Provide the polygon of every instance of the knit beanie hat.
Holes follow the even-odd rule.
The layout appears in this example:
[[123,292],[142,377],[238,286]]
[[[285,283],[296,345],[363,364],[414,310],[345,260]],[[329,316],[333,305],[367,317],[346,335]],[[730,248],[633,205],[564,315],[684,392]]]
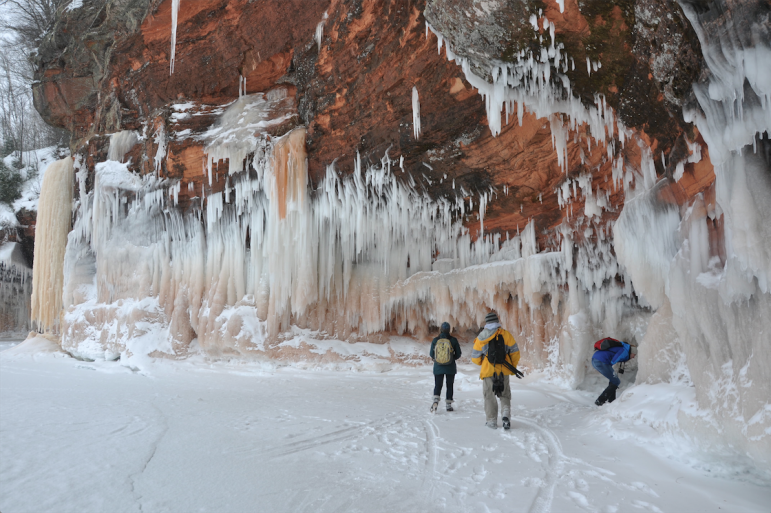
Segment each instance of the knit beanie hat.
[[495,323],[499,322],[499,319],[497,315],[494,311],[492,311],[486,315],[485,320],[485,324]]
[[443,322],[441,326],[441,332],[444,333],[448,333],[449,335],[451,327],[448,322]]

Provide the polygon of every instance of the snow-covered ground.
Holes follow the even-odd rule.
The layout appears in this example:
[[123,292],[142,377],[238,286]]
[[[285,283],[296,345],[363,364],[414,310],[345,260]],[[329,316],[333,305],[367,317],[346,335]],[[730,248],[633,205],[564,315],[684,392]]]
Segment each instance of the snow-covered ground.
[[456,385],[456,412],[427,413],[433,381],[429,367],[394,367],[386,372],[332,371],[271,363],[209,362],[197,357],[182,361],[152,361],[133,366],[124,362],[83,362],[55,351],[55,346],[39,338],[0,353],[0,511],[5,512],[139,512],[353,511],[380,512],[485,511],[710,512],[769,512],[771,489],[767,475],[740,459],[696,449],[696,444],[666,427],[669,404],[660,401],[667,394],[686,402],[682,388],[674,385],[640,386],[628,389],[615,404],[599,409],[592,404],[600,388],[569,392],[536,375],[512,383],[513,425],[510,432],[485,428],[481,386],[475,366],[460,364]]

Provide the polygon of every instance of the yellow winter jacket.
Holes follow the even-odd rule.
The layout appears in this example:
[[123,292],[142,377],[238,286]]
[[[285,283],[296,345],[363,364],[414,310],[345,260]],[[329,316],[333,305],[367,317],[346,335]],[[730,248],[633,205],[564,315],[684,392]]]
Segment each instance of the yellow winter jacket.
[[511,334],[499,326],[495,331],[484,329],[474,341],[474,345],[472,353],[472,362],[481,366],[480,379],[492,377],[495,372],[503,372],[505,376],[513,373],[503,365],[494,366],[490,364],[487,358],[489,342],[500,333],[504,339],[508,360],[512,366],[516,367],[520,359],[520,354],[517,343]]

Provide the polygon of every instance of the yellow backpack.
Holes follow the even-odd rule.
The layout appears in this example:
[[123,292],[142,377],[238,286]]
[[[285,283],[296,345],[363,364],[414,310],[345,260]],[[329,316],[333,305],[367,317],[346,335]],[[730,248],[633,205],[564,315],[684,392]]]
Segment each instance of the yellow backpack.
[[442,338],[437,340],[434,351],[435,360],[438,364],[442,365],[446,365],[452,363],[453,359],[454,351],[450,340],[446,338]]

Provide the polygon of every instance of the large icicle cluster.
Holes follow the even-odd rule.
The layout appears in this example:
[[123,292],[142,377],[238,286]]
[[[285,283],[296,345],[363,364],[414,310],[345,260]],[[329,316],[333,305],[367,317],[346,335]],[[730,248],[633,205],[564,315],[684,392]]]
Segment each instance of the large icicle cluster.
[[[537,255],[533,224],[520,235],[503,241],[499,233],[474,240],[458,220],[476,205],[460,198],[434,200],[391,173],[400,164],[386,153],[378,164],[366,166],[357,157],[354,172],[342,178],[332,165],[315,191],[308,190],[304,128],[270,139],[263,131],[281,121],[268,114],[280,98],[261,95],[243,96],[223,113],[220,120],[206,135],[210,176],[221,158],[230,161],[226,189],[205,197],[205,209],[184,214],[171,206],[180,182],[149,175],[140,178],[119,162],[135,134],[116,134],[109,155],[115,159],[97,165],[93,192],[85,193],[85,167],[79,166],[80,196],[77,220],[69,240],[66,263],[64,347],[84,357],[115,357],[123,350],[183,354],[193,339],[211,353],[251,351],[294,325],[315,330],[320,336],[359,337],[382,332],[424,332],[430,324],[449,319],[460,328],[475,328],[487,309],[495,308],[530,334],[531,346],[539,348],[562,336],[555,330],[572,313],[559,289],[570,277],[572,251]],[[483,195],[478,204],[483,216],[487,195]],[[153,337],[163,342],[147,346]]]
[[[696,13],[692,5],[681,1],[682,8],[697,33],[710,74],[708,81],[693,85],[699,108],[685,111],[686,118],[695,123],[707,144],[716,175],[716,200],[713,206],[699,198],[684,213],[679,233],[683,242],[673,261],[665,283],[672,309],[672,322],[691,369],[700,404],[713,411],[724,428],[736,441],[747,440],[763,449],[759,454],[770,459],[771,449],[771,353],[768,348],[771,319],[771,229],[768,220],[771,216],[771,69],[771,24],[767,13],[755,16],[752,2],[729,5],[720,1],[719,12],[731,12],[719,24]],[[725,253],[715,251],[710,246],[706,227],[723,216]],[[733,20],[747,20],[741,26]]]

